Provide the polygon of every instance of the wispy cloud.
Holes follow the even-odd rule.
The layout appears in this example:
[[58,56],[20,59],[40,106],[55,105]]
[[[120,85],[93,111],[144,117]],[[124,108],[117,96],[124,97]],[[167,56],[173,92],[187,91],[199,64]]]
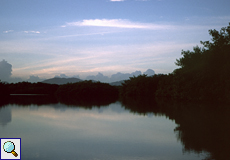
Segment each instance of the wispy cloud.
[[111,32],[99,32],[93,33],[79,34],[75,34],[69,35],[59,36],[48,38],[47,39],[47,40],[50,39],[67,38],[70,37],[77,37],[86,36],[101,35],[109,34],[114,33],[119,33],[117,32],[109,31]]
[[6,30],[8,31],[3,31],[3,33],[9,33],[15,31],[13,30]]
[[121,2],[126,0],[109,0],[112,2]]
[[33,33],[40,34],[40,32],[38,31],[24,31],[24,33]]
[[[47,77],[53,76],[57,74],[64,73],[68,75],[80,74],[80,76],[84,72],[100,72],[113,71],[113,73],[120,71],[127,72],[131,72],[143,68],[145,71],[148,67],[149,64],[153,69],[158,69],[157,65],[165,66],[160,69],[165,69],[167,73],[167,68],[165,64],[170,68],[175,69],[174,60],[181,55],[180,54],[181,48],[186,50],[191,48],[196,44],[162,43],[148,43],[150,44],[134,45],[126,45],[125,47],[121,45],[99,46],[86,49],[88,50],[76,48],[69,49],[69,48],[62,49],[64,48],[59,46],[49,47],[56,50],[50,49],[45,52],[51,54],[49,53],[55,52],[54,56],[50,56],[45,60],[39,60],[31,62],[28,62],[17,67],[14,67],[13,71],[13,75],[18,76],[25,75],[29,73],[41,77]],[[37,46],[36,50],[39,50],[35,53],[42,53],[45,51],[38,48],[45,48],[45,46],[41,47]],[[33,48],[36,46],[29,44],[28,48]],[[61,54],[64,53],[69,53],[74,52],[70,54]]]
[[[112,2],[122,2],[126,0],[124,0],[109,0]],[[148,0],[134,0],[137,1],[150,1]],[[161,0],[157,0],[159,1]]]
[[172,26],[168,25],[162,25],[149,23],[145,23],[133,22],[129,20],[123,19],[88,19],[84,20],[75,22],[65,23],[67,24],[60,27],[75,26],[85,26],[102,27],[109,27],[120,28],[137,29],[149,29],[153,30],[166,29],[172,28]]

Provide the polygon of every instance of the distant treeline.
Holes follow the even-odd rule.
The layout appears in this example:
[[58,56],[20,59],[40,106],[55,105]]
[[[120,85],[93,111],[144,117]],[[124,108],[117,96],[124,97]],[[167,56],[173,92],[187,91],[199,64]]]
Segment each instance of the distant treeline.
[[229,26],[222,28],[219,32],[215,30],[209,30],[209,33],[212,37],[211,41],[200,42],[204,46],[202,47],[195,46],[192,51],[182,51],[182,58],[176,60],[176,64],[180,67],[167,75],[156,75],[149,77],[145,75],[135,76],[124,82],[121,87],[117,87],[104,83],[88,81],[59,85],[40,83],[35,83],[23,82],[15,84],[10,84],[0,83],[0,95],[15,94],[54,94],[62,100],[68,98],[81,99],[88,98],[96,100],[100,98],[105,99],[110,97],[117,98],[119,94],[120,99],[131,98],[137,98],[135,99],[148,98],[153,99],[157,97],[178,100],[207,100],[230,101],[230,22]]
[[3,83],[0,82],[0,91],[1,91],[0,95],[18,94],[43,94],[54,95],[56,92],[59,86],[55,84],[48,84],[39,82],[37,83],[24,82],[14,83],[9,84]]
[[63,101],[64,102],[68,104],[75,104],[78,100],[78,102],[83,101],[88,101],[95,102],[95,104],[100,104],[100,102],[104,101],[105,103],[114,101],[118,99],[119,92],[117,87],[109,85],[110,84],[98,82],[92,82],[91,80],[89,81],[84,81],[75,83],[71,83],[62,85],[60,85],[56,92],[56,95],[61,102]]
[[119,90],[117,86],[112,86],[106,83],[87,81],[83,81],[81,82],[64,84],[64,85],[51,84],[41,83],[42,82],[35,83],[25,82],[21,82],[14,84],[13,83],[9,84],[0,82],[0,95],[2,96],[6,96],[12,94],[42,94],[56,96],[59,101],[67,103],[67,104],[78,103],[81,101],[86,101],[95,102],[95,104],[99,104],[108,102],[108,103],[118,99],[119,94]]

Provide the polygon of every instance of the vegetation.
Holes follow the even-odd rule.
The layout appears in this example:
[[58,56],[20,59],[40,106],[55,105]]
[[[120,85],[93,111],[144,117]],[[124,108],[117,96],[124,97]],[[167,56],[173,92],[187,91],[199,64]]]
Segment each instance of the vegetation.
[[161,80],[163,75],[155,75],[151,77],[147,77],[147,75],[140,75],[136,77],[130,77],[130,79],[129,80],[125,80],[123,84],[122,82],[122,86],[120,90],[120,97],[123,98],[127,97],[142,98],[142,97],[149,98],[154,98],[155,96],[156,91],[158,86],[159,81]]
[[102,83],[98,82],[95,83],[91,81],[83,81],[83,82],[64,84],[66,85],[60,85],[56,93],[57,96],[63,98],[69,98],[88,99],[92,99],[90,100],[96,99],[114,97],[118,98],[118,91],[117,87],[113,86],[110,85],[106,83]]
[[[153,116],[162,116],[167,117],[168,120],[172,120],[176,125],[174,132],[177,139],[182,144],[183,148],[183,153],[196,153],[203,156],[199,159],[208,160],[226,160],[226,157],[230,157],[229,146],[230,148],[230,140],[229,136],[230,132],[230,110],[229,105],[225,104],[225,105],[218,103],[211,103],[193,102],[189,103],[181,101],[173,101],[160,99],[156,99],[156,101],[150,101],[141,100],[141,101],[134,99],[128,100],[122,101],[122,104],[125,109],[129,110],[129,112],[141,115]],[[200,153],[208,153],[207,156]]]
[[9,95],[9,89],[6,83],[2,82],[1,81],[0,79],[0,96],[7,95]]
[[229,26],[221,29],[219,32],[215,30],[210,30],[209,33],[212,37],[212,41],[205,41],[200,43],[205,47],[194,47],[193,51],[182,51],[183,57],[176,60],[176,64],[181,67],[174,71],[175,76],[173,77],[175,78],[174,82],[175,96],[182,99],[187,98],[192,99],[211,100],[209,99],[226,100],[230,100],[230,62],[230,23]]
[[[20,82],[15,84],[10,84],[0,83],[0,92],[1,92],[0,96],[4,96],[12,94],[27,94],[48,95],[46,96],[30,96],[28,103],[35,103],[39,104],[39,102],[44,103],[48,99],[52,99],[54,103],[58,101],[67,105],[80,106],[85,106],[90,107],[95,106],[102,106],[107,105],[118,100],[119,92],[118,87],[109,85],[109,84],[97,82],[87,81],[83,81],[75,83],[70,83],[63,85],[49,84],[43,83],[37,82],[39,83]],[[4,98],[4,103],[1,100],[0,106],[3,105],[8,102],[18,102],[23,105],[25,100],[29,97],[21,95],[22,96],[12,96]]]
[[230,26],[226,27],[227,28],[222,28],[219,32],[215,30],[210,30],[209,33],[212,37],[212,42],[208,41],[202,42],[201,43],[205,47],[194,47],[193,51],[182,51],[183,57],[176,60],[176,65],[180,66],[180,68],[174,71],[174,90],[175,94],[173,95],[180,99],[195,99],[208,100],[212,99],[223,100],[230,100],[230,84],[229,86],[230,78],[230,62],[229,64],[230,56]]
[[54,97],[56,96],[48,95],[10,95],[12,96],[7,96],[3,98],[5,99],[1,99],[0,104],[0,109],[3,105],[4,106],[11,104],[15,104],[19,106],[23,106],[27,107],[34,104],[35,105],[39,106],[46,105],[57,104],[58,102],[58,100]]
[[59,86],[55,84],[48,84],[37,82],[39,83],[22,82],[18,82],[20,83],[12,84],[14,83],[10,84],[7,85],[9,90],[10,94],[45,94],[54,95],[57,90]]
[[127,97],[131,97],[140,96],[145,97],[148,92],[151,96],[155,95],[157,97],[165,97],[180,100],[205,100],[230,101],[230,58],[230,22],[229,26],[222,28],[219,32],[215,30],[209,30],[209,33],[212,37],[211,41],[200,42],[204,46],[202,47],[195,46],[192,51],[182,51],[182,58],[176,60],[176,64],[181,68],[176,69],[172,74],[152,77],[148,77],[144,76],[134,77],[124,83],[121,91],[121,95]]

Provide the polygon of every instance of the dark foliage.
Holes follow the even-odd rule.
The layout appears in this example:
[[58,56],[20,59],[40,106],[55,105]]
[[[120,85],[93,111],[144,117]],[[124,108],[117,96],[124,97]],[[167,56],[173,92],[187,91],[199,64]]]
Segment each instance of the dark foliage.
[[156,92],[156,97],[165,99],[168,98],[166,99],[170,99],[172,98],[174,94],[174,89],[173,91],[174,85],[174,76],[173,74],[169,74],[167,75],[161,75],[161,78],[158,85]]
[[211,41],[200,42],[204,47],[202,48],[194,47],[193,51],[182,51],[182,58],[176,60],[176,64],[181,68],[174,70],[174,94],[174,98],[184,99],[209,100],[216,100],[225,101],[230,100],[230,53],[230,23],[229,26],[222,28],[219,32],[215,30],[209,30],[209,33],[212,37]]
[[172,74],[164,75],[156,75],[152,77],[147,77],[146,75],[142,75],[137,77],[133,77],[123,83],[120,93],[121,98],[128,97],[153,97],[151,98],[158,97],[170,98],[176,100],[185,100],[193,101],[195,100],[200,101],[200,100],[230,102],[230,35],[230,23],[229,26],[222,28],[219,32],[215,30],[209,30],[209,33],[212,37],[211,41],[200,42],[204,46],[201,48],[197,46],[193,48],[193,51],[182,51],[182,58],[176,60],[176,64],[181,68],[176,69]]
[[[56,95],[59,101],[66,104],[71,105],[87,105],[91,106],[94,104],[101,106],[99,105],[105,105],[115,101],[118,99],[119,91],[119,87],[115,86],[112,86],[106,83],[102,83],[98,82],[95,83],[91,81],[81,81],[83,82],[74,83],[70,83],[63,85],[49,84],[43,83],[37,82],[39,83],[20,82],[15,84],[10,84],[0,83],[0,96],[4,96],[12,94],[26,94],[49,95]],[[29,96],[29,99],[33,100],[33,96]],[[8,97],[11,99],[16,97],[17,99],[17,96],[13,97],[13,96]],[[23,98],[23,96],[19,97]]]
[[117,99],[118,97],[118,91],[117,87],[113,86],[110,85],[106,83],[102,83],[98,82],[95,83],[91,81],[82,81],[84,82],[73,83],[62,85],[59,87],[56,93],[57,97],[63,101],[64,100],[70,99],[79,100],[88,100],[95,101],[103,99],[105,100],[108,99]]
[[159,108],[155,100],[149,97],[145,98],[139,97],[140,98],[135,98],[135,99],[131,97],[125,97],[124,99],[123,97],[121,104],[122,102],[122,106],[127,110],[130,110],[130,112],[135,113],[142,115],[144,115],[153,113],[155,113],[153,114],[158,113]]
[[0,79],[0,96],[3,97],[1,96],[6,96],[10,94],[9,92],[9,88],[7,84],[3,82],[2,83]]
[[125,109],[129,110],[133,113],[143,115],[148,115],[163,116],[177,124],[176,128],[174,130],[177,139],[182,143],[183,147],[183,152],[186,153],[194,152],[198,154],[205,155],[204,151],[209,154],[202,160],[224,160],[230,157],[229,147],[230,149],[230,140],[229,136],[230,132],[230,109],[228,105],[220,104],[219,103],[201,102],[196,103],[192,102],[191,103],[177,102],[173,100],[171,101],[167,99],[157,98],[154,100],[141,98],[141,99],[126,98],[121,102]]
[[39,83],[22,82],[20,82],[15,84],[11,83],[13,84],[8,84],[8,86],[10,94],[47,94],[52,95],[52,94],[54,95],[57,90],[59,86],[55,84],[48,84],[37,82]]
[[204,160],[224,160],[230,158],[229,146],[230,148],[230,140],[229,136],[230,132],[230,120],[229,116],[230,112],[229,107],[217,104],[200,104],[194,105],[195,104],[189,105],[190,104],[176,106],[177,108],[173,107],[175,111],[168,114],[170,118],[175,120],[178,125],[174,130],[175,134],[176,132],[177,139],[181,141],[183,145],[183,152],[192,152],[201,153],[205,151],[211,154]]
[[148,75],[140,75],[136,77],[130,77],[130,79],[125,81],[126,82],[122,83],[122,86],[120,90],[120,95],[121,99],[125,98],[126,97],[141,98],[139,97],[148,98],[146,97],[152,98],[154,99],[156,91],[158,87],[159,81],[162,79],[163,75],[156,75],[149,77],[146,76]]
[[10,104],[16,104],[22,106],[26,106],[35,105],[39,106],[41,105],[54,104],[58,103],[58,101],[55,96],[47,95],[9,95],[11,96],[3,97],[5,98],[0,101],[0,107]]

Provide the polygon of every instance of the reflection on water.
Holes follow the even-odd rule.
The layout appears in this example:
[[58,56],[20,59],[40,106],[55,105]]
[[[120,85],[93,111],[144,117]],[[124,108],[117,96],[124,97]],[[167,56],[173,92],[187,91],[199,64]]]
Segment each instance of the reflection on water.
[[148,101],[139,101],[129,100],[107,104],[109,102],[98,102],[95,104],[88,102],[82,102],[63,104],[54,99],[43,96],[38,97],[36,96],[18,97],[16,96],[9,99],[0,109],[0,138],[18,137],[22,139],[22,159],[26,160],[33,159],[42,159],[44,160],[53,159],[61,160],[78,159],[171,159],[176,160],[189,159],[193,160],[210,159],[220,160],[230,156],[229,151],[230,120],[229,117],[230,110],[223,106],[217,109],[210,106],[199,104],[182,104]]
[[230,150],[230,109],[229,105],[218,104],[200,103],[175,103],[164,101],[151,102],[149,101],[133,101],[128,100],[124,101],[124,105],[134,113],[138,113],[145,114],[152,111],[155,116],[164,116],[172,120],[174,120],[177,126],[174,131],[178,140],[183,146],[183,153],[192,153],[203,154],[204,151],[208,153],[203,159],[208,160],[224,160],[229,159],[230,155],[229,148]]
[[7,123],[11,122],[12,117],[11,119],[12,115],[11,117],[11,109],[8,107],[2,107],[4,108],[0,108],[0,125],[4,126],[8,124]]

